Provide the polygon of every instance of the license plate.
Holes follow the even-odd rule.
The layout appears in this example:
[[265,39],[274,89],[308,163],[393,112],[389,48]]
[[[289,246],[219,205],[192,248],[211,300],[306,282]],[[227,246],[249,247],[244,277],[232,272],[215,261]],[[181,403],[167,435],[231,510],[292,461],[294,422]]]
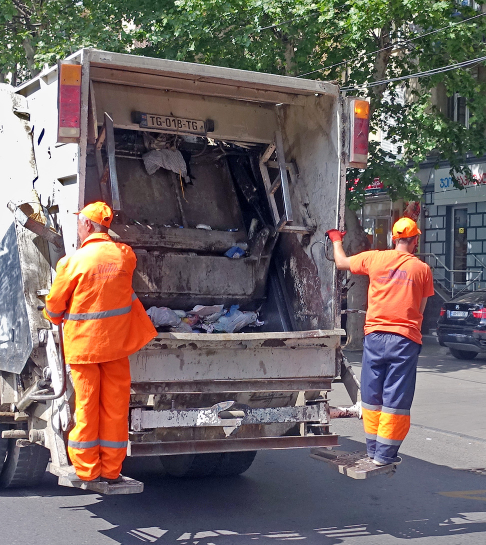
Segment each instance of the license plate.
[[204,135],[207,133],[204,121],[177,117],[154,114],[142,113],[141,114],[139,126],[144,128],[156,130]]
[[448,311],[448,317],[455,318],[466,318],[468,315],[468,311]]

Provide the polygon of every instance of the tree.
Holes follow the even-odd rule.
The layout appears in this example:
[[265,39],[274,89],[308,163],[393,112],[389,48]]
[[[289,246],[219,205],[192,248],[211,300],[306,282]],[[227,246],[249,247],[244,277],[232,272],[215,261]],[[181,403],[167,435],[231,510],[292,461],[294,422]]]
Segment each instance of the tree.
[[0,0],[0,39],[4,46],[0,54],[0,81],[15,85],[36,75],[46,64],[51,65],[59,59],[73,53],[82,47],[94,46],[115,51],[124,51],[131,40],[123,25],[124,15],[119,4],[107,2],[96,3],[91,0]]

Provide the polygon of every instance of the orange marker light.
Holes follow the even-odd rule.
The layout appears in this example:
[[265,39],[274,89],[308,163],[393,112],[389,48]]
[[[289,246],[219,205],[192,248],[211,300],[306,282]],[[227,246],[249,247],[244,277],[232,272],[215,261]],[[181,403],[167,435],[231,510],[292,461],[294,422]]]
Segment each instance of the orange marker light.
[[369,118],[369,114],[370,108],[369,102],[362,100],[356,100],[354,103],[354,112],[356,117],[360,119],[367,119]]

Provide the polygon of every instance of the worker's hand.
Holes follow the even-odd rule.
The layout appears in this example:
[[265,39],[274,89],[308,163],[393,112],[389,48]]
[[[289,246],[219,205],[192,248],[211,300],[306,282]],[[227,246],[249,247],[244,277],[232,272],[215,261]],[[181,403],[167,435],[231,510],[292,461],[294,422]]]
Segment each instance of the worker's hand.
[[331,229],[326,232],[326,234],[332,242],[341,241],[342,241],[344,236],[346,233],[346,231],[340,231],[336,229]]

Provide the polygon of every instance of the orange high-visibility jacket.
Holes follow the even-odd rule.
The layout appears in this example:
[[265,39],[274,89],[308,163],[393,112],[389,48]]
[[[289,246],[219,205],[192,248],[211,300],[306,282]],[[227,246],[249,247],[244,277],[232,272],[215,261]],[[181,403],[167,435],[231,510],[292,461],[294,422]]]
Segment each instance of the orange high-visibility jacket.
[[57,263],[56,276],[46,301],[45,316],[56,325],[64,321],[64,342],[65,360],[67,364],[98,363],[118,359],[132,354],[141,348],[158,334],[132,288],[132,278],[136,263],[136,257],[133,251],[128,245],[114,242],[107,233],[94,233],[86,238],[81,247],[70,258],[64,257]]

